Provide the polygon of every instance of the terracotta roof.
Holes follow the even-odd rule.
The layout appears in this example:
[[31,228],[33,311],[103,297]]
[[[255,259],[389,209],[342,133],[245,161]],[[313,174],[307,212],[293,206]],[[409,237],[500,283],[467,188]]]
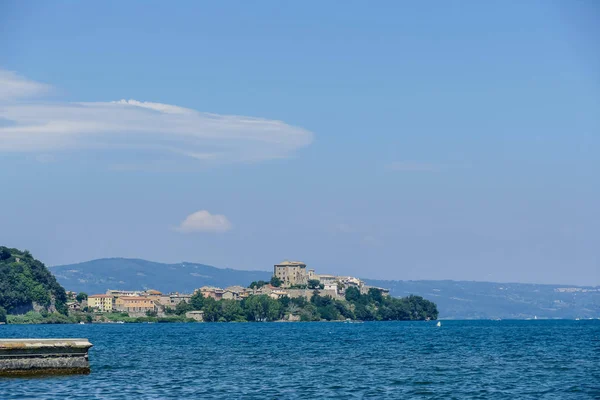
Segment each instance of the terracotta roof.
[[102,294],[98,294],[96,295],[91,295],[87,297],[89,298],[111,298],[114,296]]

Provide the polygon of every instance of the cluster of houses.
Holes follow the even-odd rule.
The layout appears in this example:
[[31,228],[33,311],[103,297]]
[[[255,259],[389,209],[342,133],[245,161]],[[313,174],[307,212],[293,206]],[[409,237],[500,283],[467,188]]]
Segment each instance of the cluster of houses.
[[[285,261],[274,266],[273,277],[278,278],[279,286],[274,286],[268,283],[259,287],[252,287],[232,286],[225,288],[206,286],[196,289],[194,293],[200,292],[204,297],[219,300],[225,299],[234,300],[241,300],[251,295],[267,295],[275,299],[286,296],[291,298],[300,297],[310,297],[316,289],[320,295],[328,295],[337,299],[344,298],[346,290],[351,287],[355,287],[362,293],[367,293],[371,286],[366,285],[362,280],[349,276],[338,276],[323,274],[316,274],[313,269],[307,269],[305,263],[294,261]],[[87,308],[100,312],[111,312],[115,311],[126,312],[131,316],[145,315],[149,312],[163,313],[168,307],[174,309],[182,301],[189,302],[193,294],[186,294],[176,293],[164,294],[156,290],[133,291],[119,290],[109,290],[104,294],[98,294],[87,296]],[[189,318],[201,319],[201,312],[190,312]],[[389,289],[377,288],[385,295],[389,295]],[[74,302],[68,304],[71,309],[81,306]],[[317,288],[309,284],[318,282]]]

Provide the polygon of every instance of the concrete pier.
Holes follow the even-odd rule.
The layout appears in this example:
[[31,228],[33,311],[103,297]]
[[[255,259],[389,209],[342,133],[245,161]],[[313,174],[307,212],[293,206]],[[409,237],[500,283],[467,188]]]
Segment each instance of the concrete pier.
[[90,370],[88,355],[88,350],[93,346],[87,339],[0,339],[0,376],[23,376],[53,374],[88,374]]

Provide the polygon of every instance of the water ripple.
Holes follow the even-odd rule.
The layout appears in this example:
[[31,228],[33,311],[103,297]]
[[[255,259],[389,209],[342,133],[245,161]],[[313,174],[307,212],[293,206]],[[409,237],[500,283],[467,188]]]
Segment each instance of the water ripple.
[[149,324],[41,326],[0,326],[0,337],[87,337],[94,345],[90,352],[92,372],[89,376],[49,377],[38,379],[0,379],[0,400],[30,399],[279,399],[352,398],[503,399],[600,399],[600,321],[446,321],[442,328],[436,328],[433,322],[390,322],[355,324],[323,323],[266,324]]

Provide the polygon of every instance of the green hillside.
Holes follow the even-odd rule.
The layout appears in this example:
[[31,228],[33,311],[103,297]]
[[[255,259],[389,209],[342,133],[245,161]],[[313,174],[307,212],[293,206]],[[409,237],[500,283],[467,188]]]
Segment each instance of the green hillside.
[[33,309],[34,305],[38,305],[48,310],[55,308],[59,312],[66,315],[68,311],[66,305],[67,296],[65,290],[57,281],[53,275],[42,262],[33,258],[29,251],[21,251],[17,249],[0,246],[0,313],[3,309],[10,313],[23,313]]

